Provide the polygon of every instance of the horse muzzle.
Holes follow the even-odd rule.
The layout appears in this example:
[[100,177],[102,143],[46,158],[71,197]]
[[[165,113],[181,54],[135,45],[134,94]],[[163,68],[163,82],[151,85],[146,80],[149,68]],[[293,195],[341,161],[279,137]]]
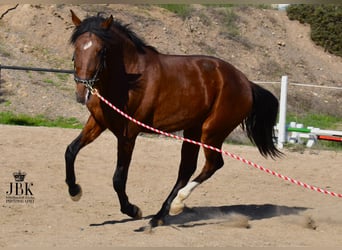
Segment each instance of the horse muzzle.
[[80,103],[84,105],[89,101],[91,93],[89,89],[84,87],[82,88],[84,89],[80,90],[77,88],[76,94],[75,92],[76,100],[79,104]]

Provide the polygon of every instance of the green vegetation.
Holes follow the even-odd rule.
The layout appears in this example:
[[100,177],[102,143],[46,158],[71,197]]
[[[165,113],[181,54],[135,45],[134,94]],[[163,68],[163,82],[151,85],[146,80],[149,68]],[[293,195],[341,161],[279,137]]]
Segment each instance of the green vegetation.
[[[206,7],[211,8],[217,19],[222,25],[222,29],[221,34],[229,39],[232,39],[236,41],[241,43],[249,48],[249,44],[240,37],[239,29],[237,24],[238,16],[235,12],[235,8],[242,8],[243,5],[229,4],[202,4]],[[211,24],[210,19],[204,14],[195,10],[190,4],[159,4],[158,6],[176,14],[184,20],[192,15],[198,15],[204,24],[209,25]]]
[[212,7],[217,8],[215,7],[230,8],[238,5],[234,4],[226,4],[210,3],[206,3],[208,4],[204,4],[202,5],[208,7]]
[[[69,80],[70,75],[68,74],[60,73],[56,73],[54,77],[52,78],[48,78],[42,79],[42,82],[46,83],[53,86],[57,87],[62,90],[66,90],[70,89],[64,84]],[[40,73],[42,72],[37,72]],[[44,71],[43,73],[45,74]]]
[[238,19],[238,15],[234,12],[236,7],[241,7],[241,5],[227,4],[207,4],[204,6],[211,7],[212,7],[216,17],[222,24],[224,30],[220,33],[224,35],[225,35],[229,38],[233,38],[238,36],[239,34],[239,30],[237,24]]
[[287,116],[287,122],[295,121],[296,122],[304,124],[305,127],[310,126],[322,129],[332,130],[336,129],[340,129],[340,126],[342,126],[342,118],[323,114],[318,114],[308,113],[306,114],[299,115],[289,114]]
[[1,44],[0,45],[0,56],[8,58],[11,57],[11,54],[6,47]]
[[56,73],[57,78],[61,81],[64,82],[69,81],[67,80],[71,77],[70,76],[69,74],[61,73]]
[[160,4],[158,6],[168,10],[168,11],[172,12],[176,14],[184,20],[188,17],[190,16],[193,11],[193,8],[188,4]]
[[59,117],[55,119],[49,119],[45,117],[42,115],[31,116],[23,114],[14,114],[11,112],[0,112],[0,124],[16,125],[29,126],[39,126],[52,127],[73,128],[81,128],[84,126],[75,118],[69,118]]
[[[291,122],[292,121],[303,124],[305,128],[309,126],[313,127],[328,130],[341,130],[342,126],[342,118],[328,115],[321,114],[317,114],[307,113],[309,114],[304,114],[300,116],[292,114],[288,114],[287,117],[287,123]],[[327,149],[342,150],[342,143],[338,142],[324,141],[320,141],[317,143],[321,149]]]
[[228,8],[223,9],[221,13],[222,13],[223,17],[222,21],[226,31],[229,37],[237,37],[239,34],[239,30],[237,24],[238,17],[236,13],[234,12],[234,8],[226,7]]
[[334,54],[342,57],[342,21],[342,5],[320,4],[297,4],[291,5],[287,8],[287,14],[290,20],[297,20],[302,23],[306,23],[310,24],[311,28],[311,39],[318,45],[322,46],[326,50]]
[[[84,126],[75,118],[69,118],[59,117],[55,119],[51,119],[47,118],[42,115],[31,116],[23,114],[14,114],[11,112],[0,112],[0,124],[28,126],[60,127],[63,128],[72,128],[79,129]],[[290,113],[287,117],[287,122],[293,121],[303,123],[305,127],[311,126],[323,129],[337,129],[341,128],[342,124],[342,118],[324,115],[312,114],[307,114],[303,116],[299,117]],[[325,141],[319,141],[318,145],[320,149],[327,149],[342,150],[342,143]],[[236,138],[232,138],[228,137],[225,141],[225,143],[236,144],[241,144],[252,145],[248,140]],[[295,147],[294,145],[288,144],[289,147]],[[303,151],[304,144],[300,147]]]
[[255,4],[254,6],[259,9],[272,9],[272,8],[271,4],[265,4],[259,3],[261,4]]
[[[310,126],[322,129],[329,130],[342,130],[342,117],[338,117],[321,114],[315,114],[309,113],[301,115],[289,114],[287,116],[287,123],[294,122],[303,124],[305,127]],[[325,150],[342,150],[342,143],[338,142],[318,140],[315,144],[312,149]],[[226,138],[225,143],[240,145],[253,145],[245,136],[233,135],[235,136],[230,136]],[[295,144],[287,143],[285,147],[292,151],[304,152],[306,148],[306,142],[303,138],[304,144]]]
[[51,79],[45,79],[42,81],[48,84],[55,85],[57,84]]

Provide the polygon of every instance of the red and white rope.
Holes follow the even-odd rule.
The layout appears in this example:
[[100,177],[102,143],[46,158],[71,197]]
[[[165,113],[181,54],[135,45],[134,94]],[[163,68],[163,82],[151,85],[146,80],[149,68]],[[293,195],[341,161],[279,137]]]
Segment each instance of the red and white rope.
[[325,190],[321,188],[313,186],[283,175],[272,170],[266,168],[243,158],[237,155],[206,144],[192,140],[166,132],[160,130],[152,127],[137,120],[122,111],[115,106],[98,93],[97,89],[93,89],[91,94],[97,95],[101,100],[118,113],[127,119],[137,124],[138,125],[156,133],[169,137],[182,141],[194,144],[226,155],[232,158],[240,161],[262,171],[277,177],[284,180],[308,189],[324,194],[329,195],[340,198],[342,198],[342,194],[333,192],[331,191]]

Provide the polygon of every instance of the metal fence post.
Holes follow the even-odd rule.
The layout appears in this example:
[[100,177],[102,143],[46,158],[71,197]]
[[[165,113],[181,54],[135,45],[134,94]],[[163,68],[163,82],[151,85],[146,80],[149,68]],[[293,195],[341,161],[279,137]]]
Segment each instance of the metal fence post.
[[282,149],[286,140],[286,133],[287,135],[286,126],[286,114],[287,98],[288,78],[287,76],[282,76],[281,80],[281,84],[280,103],[279,117],[278,128],[278,140],[277,145],[279,149]]

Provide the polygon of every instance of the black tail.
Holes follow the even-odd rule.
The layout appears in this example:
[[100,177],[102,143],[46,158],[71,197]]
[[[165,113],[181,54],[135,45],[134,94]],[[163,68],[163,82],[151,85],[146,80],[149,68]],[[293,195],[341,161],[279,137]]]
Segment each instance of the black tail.
[[272,158],[279,157],[283,154],[275,147],[273,139],[274,137],[274,128],[276,121],[278,110],[278,100],[272,93],[265,89],[251,82],[252,91],[253,97],[253,107],[251,112],[249,116],[245,119],[244,124],[245,129],[249,138],[258,148],[261,154],[265,157],[269,156]]

